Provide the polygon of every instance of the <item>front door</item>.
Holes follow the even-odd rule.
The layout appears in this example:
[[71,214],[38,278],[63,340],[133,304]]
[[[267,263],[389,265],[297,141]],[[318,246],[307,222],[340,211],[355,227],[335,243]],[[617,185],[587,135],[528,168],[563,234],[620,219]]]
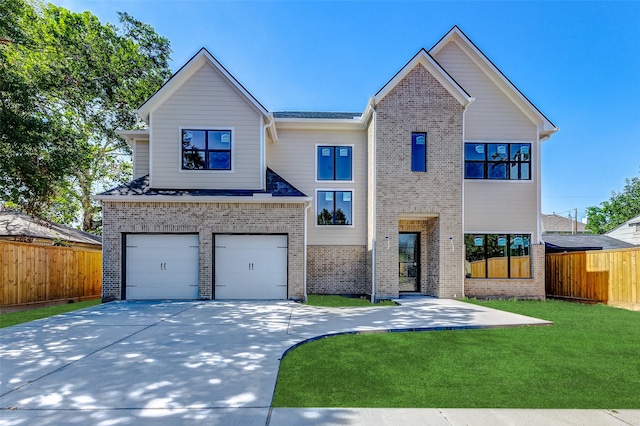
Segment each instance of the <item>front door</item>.
[[420,242],[419,233],[413,233],[405,232],[399,234],[399,292],[419,292],[419,278],[420,266],[419,261],[420,257],[419,252]]

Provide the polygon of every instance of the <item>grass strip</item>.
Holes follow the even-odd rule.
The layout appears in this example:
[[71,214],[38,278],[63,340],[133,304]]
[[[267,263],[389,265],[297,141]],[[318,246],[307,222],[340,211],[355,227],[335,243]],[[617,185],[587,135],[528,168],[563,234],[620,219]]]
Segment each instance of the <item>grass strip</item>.
[[584,305],[550,300],[545,302],[527,301],[503,301],[473,302],[485,306],[553,321],[554,326],[409,333],[392,333],[336,336],[305,344],[293,350],[282,360],[273,405],[279,407],[408,407],[485,408],[586,408],[640,409],[640,313],[599,305]]
[[348,297],[337,295],[314,295],[312,294],[308,296],[307,304],[311,306],[328,307],[361,307],[384,306],[397,306],[397,304],[390,300],[383,300],[375,303],[375,305],[372,305],[369,299],[365,298]]
[[101,303],[100,299],[91,300],[57,305],[41,308],[9,313],[4,313],[0,314],[0,328],[2,328],[27,322],[52,316],[97,305]]

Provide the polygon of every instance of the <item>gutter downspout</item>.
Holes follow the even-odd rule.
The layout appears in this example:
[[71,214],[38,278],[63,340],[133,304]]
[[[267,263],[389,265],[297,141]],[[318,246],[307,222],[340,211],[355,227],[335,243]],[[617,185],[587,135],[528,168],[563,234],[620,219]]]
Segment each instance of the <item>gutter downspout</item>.
[[307,303],[308,299],[307,290],[307,239],[308,217],[308,211],[311,206],[311,202],[307,202],[304,211],[304,222],[303,245],[304,250],[303,255],[303,263],[304,261],[303,270],[303,295],[304,303]]
[[371,104],[370,109],[372,112],[372,124],[373,128],[372,145],[371,149],[373,153],[372,158],[372,191],[372,229],[371,243],[372,249],[372,272],[371,303],[375,304],[376,274],[376,241],[377,237],[376,226],[376,186],[377,174],[376,149],[377,117],[375,108]]

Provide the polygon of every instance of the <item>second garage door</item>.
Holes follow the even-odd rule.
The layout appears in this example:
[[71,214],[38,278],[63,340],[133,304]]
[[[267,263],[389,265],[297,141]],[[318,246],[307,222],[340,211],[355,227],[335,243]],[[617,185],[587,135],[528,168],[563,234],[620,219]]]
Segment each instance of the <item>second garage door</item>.
[[287,260],[288,248],[286,235],[216,235],[214,258],[215,299],[287,299]]

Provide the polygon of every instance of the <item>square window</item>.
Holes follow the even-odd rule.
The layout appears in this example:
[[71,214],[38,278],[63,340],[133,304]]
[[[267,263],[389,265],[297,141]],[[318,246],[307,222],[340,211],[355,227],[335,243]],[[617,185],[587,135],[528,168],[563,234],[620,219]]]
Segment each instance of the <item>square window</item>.
[[231,130],[214,130],[182,129],[182,170],[231,170],[231,163],[232,139]]
[[484,179],[485,175],[484,170],[484,163],[480,162],[465,162],[465,179]]
[[317,225],[352,225],[352,191],[317,191]]

